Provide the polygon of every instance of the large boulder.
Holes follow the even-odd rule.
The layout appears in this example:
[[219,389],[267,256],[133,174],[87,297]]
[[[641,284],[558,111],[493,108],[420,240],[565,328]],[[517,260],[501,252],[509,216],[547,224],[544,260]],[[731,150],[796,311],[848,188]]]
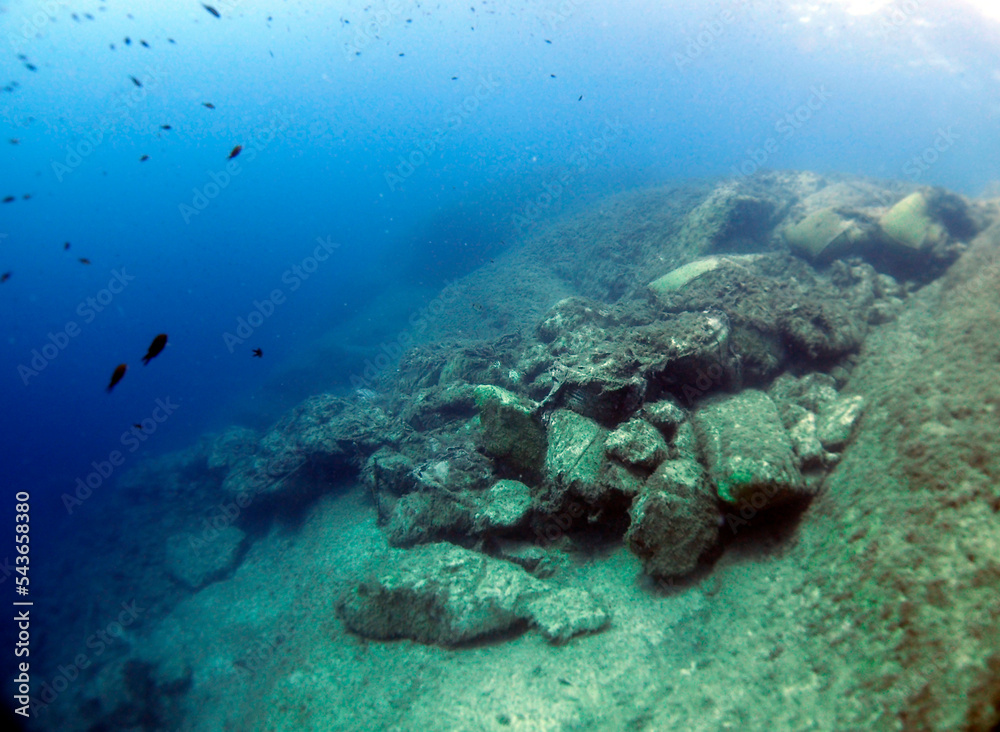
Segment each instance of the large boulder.
[[729,504],[740,505],[749,503],[756,510],[808,496],[809,492],[799,468],[789,435],[784,428],[777,407],[767,394],[753,389],[747,389],[735,395],[715,399],[698,409],[692,416],[704,462],[719,499]]
[[516,565],[444,543],[437,543],[392,556],[379,574],[351,587],[338,601],[336,609],[348,629],[361,636],[381,640],[408,638],[424,643],[452,646],[487,637],[510,632],[531,623],[538,625],[550,641],[562,642],[579,633],[597,630],[607,625],[609,615],[589,594],[581,590],[557,591]]
[[679,459],[663,462],[646,482],[643,492],[636,498],[630,511],[631,524],[626,535],[626,543],[630,550],[642,560],[645,573],[658,578],[678,577],[690,573],[695,567],[698,560],[718,540],[719,510],[718,503],[701,465],[693,459]]
[[482,385],[475,388],[475,403],[481,420],[483,435],[483,445],[487,453],[516,472],[532,475],[539,473],[543,463],[546,446],[546,436],[544,428],[535,415],[537,409],[536,405],[502,388],[489,385]]

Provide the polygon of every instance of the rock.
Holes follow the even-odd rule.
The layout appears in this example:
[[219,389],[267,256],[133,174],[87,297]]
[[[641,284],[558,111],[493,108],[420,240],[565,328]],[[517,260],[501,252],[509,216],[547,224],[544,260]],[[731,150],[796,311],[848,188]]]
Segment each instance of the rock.
[[[549,438],[545,461],[545,474],[547,482],[556,488],[560,499],[567,493],[571,492],[583,497],[590,502],[598,501],[604,491],[600,478],[602,466],[605,460],[604,447],[607,431],[594,421],[568,410],[558,410],[551,415],[548,430]],[[549,509],[557,508],[561,500],[557,500]]]
[[931,248],[943,241],[947,235],[946,229],[931,218],[928,201],[924,194],[918,191],[905,197],[889,209],[880,221],[880,226],[887,237],[894,242],[917,252]]
[[717,268],[723,264],[725,258],[718,256],[710,256],[697,259],[673,270],[649,283],[648,287],[656,295],[675,292],[699,277]]
[[579,634],[599,631],[607,627],[610,622],[610,613],[599,604],[588,591],[577,588],[564,588],[547,593],[528,602],[527,607],[533,624],[540,630],[547,640],[553,643],[562,643]]
[[843,307],[831,301],[804,301],[781,313],[778,318],[779,331],[787,343],[789,354],[793,360],[810,362],[814,361],[829,362],[857,350],[860,346],[864,335],[863,322]]
[[336,610],[349,630],[364,637],[381,640],[408,638],[424,643],[451,646],[515,630],[530,623],[538,627],[551,642],[562,642],[579,633],[600,630],[608,625],[609,615],[586,591],[576,589],[554,589],[516,565],[448,544],[437,543],[391,556],[379,574],[353,586],[337,601]]
[[208,458],[208,467],[212,470],[223,469],[227,470],[240,461],[250,457],[256,449],[259,437],[255,431],[244,427],[233,426],[229,428],[212,442]]
[[387,524],[384,529],[388,542],[393,546],[404,547],[436,541],[449,536],[459,536],[467,534],[473,526],[473,516],[471,508],[460,503],[448,493],[436,492],[411,492],[401,497],[393,505]]
[[659,430],[667,440],[672,440],[676,434],[679,427],[687,418],[687,412],[670,400],[664,399],[659,401],[648,403],[643,406],[640,416]]
[[615,355],[611,355],[604,364],[590,370],[588,374],[571,373],[563,380],[550,400],[550,407],[561,407],[595,420],[605,426],[613,426],[636,411],[642,403],[647,383],[641,378],[634,376],[624,377],[615,372],[622,370]]
[[641,559],[646,573],[657,578],[680,577],[694,570],[700,556],[718,540],[719,507],[701,464],[692,459],[666,460],[648,479],[643,493],[635,500],[630,511],[632,521],[625,538],[628,548]]
[[195,590],[230,573],[240,560],[246,537],[244,532],[233,526],[227,526],[221,530],[212,530],[216,535],[208,537],[187,533],[175,534],[168,539],[166,549],[166,566],[169,573],[179,581]]
[[482,385],[475,388],[475,400],[482,424],[484,447],[487,453],[517,470],[532,474],[538,473],[542,466],[546,449],[546,434],[541,424],[535,417],[536,405],[496,386]]
[[784,426],[789,430],[802,419],[806,412],[818,413],[827,405],[835,401],[838,397],[835,379],[828,374],[814,371],[799,378],[787,373],[781,375],[772,384],[768,390],[768,394],[776,404],[782,416]]
[[531,489],[523,483],[513,480],[501,480],[486,492],[483,498],[484,507],[474,517],[474,530],[479,533],[515,530],[524,525],[532,506],[532,498]]
[[240,462],[232,468],[223,483],[223,490],[234,496],[245,493],[267,502],[299,500],[319,492],[324,484],[309,480],[302,468],[307,464],[323,470],[354,472],[358,463],[383,446],[400,442],[403,434],[400,424],[369,399],[351,401],[327,394],[308,398],[284,415],[261,440],[253,456]]
[[418,391],[403,402],[400,412],[401,419],[415,429],[423,431],[439,428],[456,420],[467,419],[475,414],[474,387],[469,383],[450,383],[445,386],[434,386]]
[[629,466],[649,471],[654,470],[658,464],[666,458],[668,450],[667,444],[663,437],[653,426],[641,419],[632,419],[608,435],[605,441],[605,449],[608,455]]
[[396,495],[403,495],[413,490],[416,484],[416,480],[413,475],[415,466],[411,459],[389,448],[382,448],[370,456],[366,462],[361,472],[362,481],[374,494],[389,493]]
[[819,440],[826,449],[835,452],[841,452],[847,445],[851,438],[864,409],[865,401],[862,396],[857,395],[839,399],[826,406],[820,413],[817,420],[817,432]]
[[801,418],[788,430],[794,451],[799,458],[800,469],[806,469],[822,465],[826,455],[824,448],[817,435],[816,415],[801,408],[797,407],[802,413]]
[[579,336],[581,331],[600,330],[609,326],[613,322],[600,303],[581,297],[568,297],[556,303],[540,322],[535,332],[542,343],[553,343],[559,339]]
[[697,410],[692,418],[710,478],[720,500],[733,504],[749,502],[757,509],[809,496],[789,438],[773,401],[763,392],[749,389],[734,395],[716,399]]
[[731,386],[737,379],[737,360],[730,346],[731,330],[728,316],[720,311],[682,312],[669,315],[653,326],[635,329],[637,337],[645,341],[642,366],[644,376],[660,389],[674,395],[685,405],[689,405],[713,392]]
[[406,638],[429,644],[456,645],[476,639],[509,631],[531,619],[527,603],[546,592],[548,587],[515,565],[444,543],[438,543],[417,548],[390,558],[378,576],[362,582],[351,588],[337,603],[337,611],[349,630],[365,637],[382,640]]

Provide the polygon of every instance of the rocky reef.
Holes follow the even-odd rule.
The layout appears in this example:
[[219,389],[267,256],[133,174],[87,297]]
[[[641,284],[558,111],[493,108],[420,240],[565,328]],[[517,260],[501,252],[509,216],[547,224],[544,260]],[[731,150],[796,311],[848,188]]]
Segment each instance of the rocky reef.
[[[925,624],[899,622],[893,648],[902,649],[910,632],[939,638],[932,616],[945,613],[954,580],[927,569],[921,603],[892,604],[873,588],[849,589],[849,554],[864,565],[866,582],[903,582],[878,564],[879,543],[861,517],[878,512],[861,486],[878,484],[905,512],[904,485],[864,474],[899,460],[913,487],[934,481],[940,505],[995,496],[977,510],[995,515],[996,454],[970,445],[966,473],[934,461],[963,416],[941,403],[926,421],[909,413],[901,378],[919,386],[919,333],[935,307],[976,317],[963,281],[984,282],[995,263],[997,206],[937,189],[804,173],[767,173],[750,179],[632,194],[547,230],[452,287],[456,292],[395,366],[353,393],[313,395],[262,434],[237,426],[181,454],[139,467],[122,485],[123,496],[153,495],[170,519],[146,538],[163,587],[144,638],[122,646],[72,696],[87,722],[63,727],[82,730],[103,720],[175,719],[199,673],[197,658],[170,653],[164,624],[250,563],[281,565],[275,547],[302,542],[290,529],[350,487],[380,536],[366,539],[379,562],[359,564],[325,591],[320,604],[301,588],[302,617],[332,619],[360,643],[401,639],[452,649],[514,640],[532,628],[551,644],[571,646],[636,621],[583,578],[595,552],[628,551],[641,569],[642,593],[667,603],[678,587],[718,594],[742,581],[728,569],[753,544],[798,552],[802,583],[831,553],[842,572],[822,574],[836,601],[883,632],[863,597]],[[1000,698],[985,680],[1000,657],[1000,641],[986,655],[973,653],[945,713],[938,691],[914,687],[885,708],[888,715],[911,714],[914,729],[986,728],[1000,720]],[[825,712],[845,729],[879,705],[877,684],[894,685],[922,655],[910,644],[893,676],[855,674],[848,686],[872,700]],[[851,647],[861,636],[847,636],[801,584],[791,591],[810,607],[809,624],[825,616],[832,625],[818,632]],[[968,551],[983,586],[1000,577],[986,545]],[[897,456],[872,456],[874,433],[899,441]],[[658,722],[707,729],[676,708]],[[945,527],[960,542],[976,544],[957,517]],[[838,528],[825,540],[809,528],[812,522]],[[996,370],[995,354],[978,353],[975,361]],[[974,630],[993,636],[995,614]],[[922,540],[915,525],[912,555],[916,562]],[[970,256],[981,260],[979,275],[969,272]],[[530,304],[512,310],[511,292]],[[920,553],[920,562],[942,562],[941,556]]]

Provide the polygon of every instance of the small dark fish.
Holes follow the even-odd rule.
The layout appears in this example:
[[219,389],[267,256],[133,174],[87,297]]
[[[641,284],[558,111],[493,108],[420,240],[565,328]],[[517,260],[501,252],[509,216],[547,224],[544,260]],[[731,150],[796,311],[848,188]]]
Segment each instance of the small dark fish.
[[116,385],[122,380],[127,370],[127,364],[118,364],[112,375],[110,382],[107,388],[107,392],[110,393],[114,387]]
[[20,53],[16,55],[18,59],[23,61],[27,60],[27,56],[24,53]]
[[12,138],[8,141],[13,145],[18,145],[20,141],[19,140],[18,138]]
[[204,9],[216,18],[221,18],[220,13],[213,7],[209,5],[203,3],[202,5]]
[[155,337],[150,345],[146,354],[143,358],[144,365],[147,365],[151,359],[155,357],[162,352],[167,342],[167,334],[160,334]]
[[169,38],[167,39],[170,44],[176,44],[175,40],[171,38]]
[[548,39],[545,39],[545,43],[551,45],[552,43],[552,41]]
[[116,48],[115,44],[111,43],[110,45],[109,43],[110,50],[114,51]]
[[451,80],[453,80],[453,81],[458,79],[458,77],[457,76],[453,76],[452,78],[451,76]]
[[2,202],[4,203],[8,203],[16,201],[16,197],[11,195],[9,195],[4,198]]
[[87,258],[81,257],[78,261],[83,264],[86,265],[90,265],[92,261]]
[[151,46],[144,40],[140,40],[140,44],[145,47],[148,48]]
[[168,131],[172,129],[172,126],[168,124],[165,124],[160,126],[161,131],[162,130],[166,130]]
[[150,156],[147,154],[145,154],[140,157],[140,162],[144,162],[148,160]]
[[582,101],[583,97],[583,95],[581,95],[578,97],[578,101]]
[[131,45],[131,41],[130,37],[125,37],[124,39],[124,43],[127,45]]
[[263,352],[262,354],[262,349],[258,348],[256,348],[252,350],[253,356],[251,357],[258,358],[262,358]]
[[133,423],[132,425],[135,429],[142,430],[142,425],[139,423]]
[[550,74],[550,78],[557,78],[555,74]]
[[203,106],[209,109],[213,109],[214,110],[216,108],[214,104],[210,102],[205,102],[204,101]]
[[405,53],[401,52],[397,55],[400,57],[404,57],[405,55]]
[[29,63],[26,63],[25,66],[29,71],[35,72],[37,71],[37,67],[33,64]]
[[142,84],[140,80],[133,76],[130,76],[130,78],[134,84],[138,87],[142,88]]
[[69,250],[71,245],[68,241],[64,243],[64,251],[67,250]]
[[227,159],[233,159],[241,153],[243,148],[242,145],[236,145],[229,154]]
[[4,283],[10,279],[12,272],[8,271],[0,275],[0,283]]
[[23,194],[22,197],[23,200],[29,200],[32,196],[32,194],[28,193],[30,194]]
[[472,308],[478,312],[482,312],[484,308],[483,304],[477,303],[473,303]]

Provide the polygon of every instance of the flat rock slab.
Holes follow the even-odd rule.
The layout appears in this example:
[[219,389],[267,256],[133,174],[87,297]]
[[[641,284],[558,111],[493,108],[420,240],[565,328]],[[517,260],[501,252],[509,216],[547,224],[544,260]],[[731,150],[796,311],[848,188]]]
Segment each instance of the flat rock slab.
[[719,499],[730,504],[750,503],[757,509],[808,496],[808,490],[801,474],[789,435],[784,428],[776,404],[764,393],[750,388],[737,394],[711,401],[694,413],[693,421],[703,459]]
[[383,571],[351,588],[338,602],[337,611],[348,629],[361,636],[381,640],[408,638],[421,642],[451,646],[490,636],[516,631],[519,626],[536,625],[551,642],[562,642],[579,633],[594,631],[607,626],[608,613],[585,590],[569,589],[557,590],[530,575],[519,566],[446,543],[438,543],[420,547],[393,557]]

